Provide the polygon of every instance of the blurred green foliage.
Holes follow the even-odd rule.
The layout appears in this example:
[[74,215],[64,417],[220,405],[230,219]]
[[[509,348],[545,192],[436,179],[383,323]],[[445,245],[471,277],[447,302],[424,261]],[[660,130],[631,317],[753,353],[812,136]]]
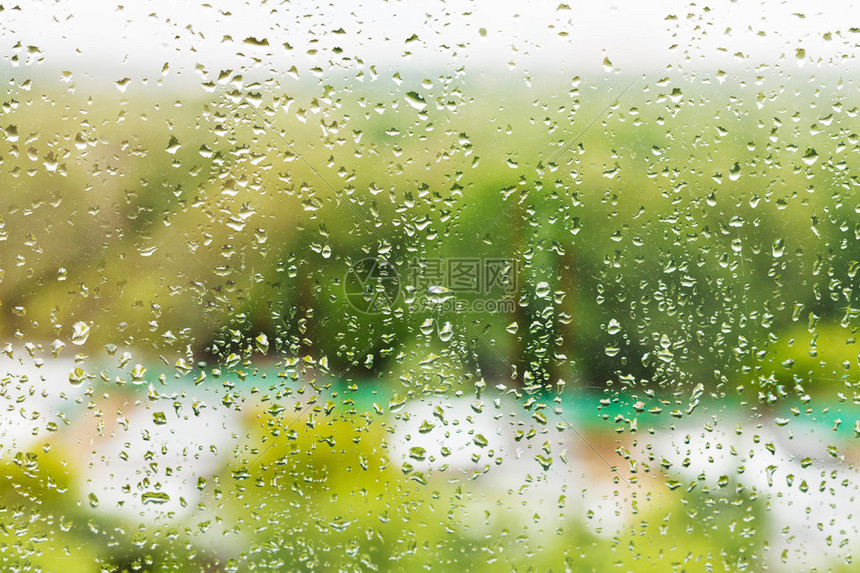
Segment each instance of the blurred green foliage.
[[[266,333],[273,354],[327,356],[337,372],[369,346],[374,370],[383,376],[402,357],[432,343],[418,327],[429,317],[453,324],[466,366],[499,376],[552,385],[560,378],[589,385],[702,383],[724,392],[728,378],[797,321],[841,321],[846,338],[856,326],[855,291],[860,219],[851,190],[856,187],[856,114],[830,116],[825,130],[814,107],[797,112],[786,126],[774,101],[750,109],[739,99],[726,110],[716,87],[672,89],[668,79],[618,103],[567,152],[555,157],[607,100],[586,83],[569,90],[574,105],[533,98],[533,91],[455,91],[463,104],[453,110],[441,103],[422,112],[394,111],[398,95],[345,85],[305,88],[289,95],[217,91],[205,100],[130,92],[121,98],[89,98],[59,93],[43,104],[17,97],[5,116],[7,137],[0,144],[3,224],[1,293],[4,335],[36,340],[63,339],[78,319],[92,324],[91,347],[111,343],[145,353],[222,360],[231,352],[250,358],[257,334]],[[352,262],[370,256],[391,262],[405,279],[415,258],[504,257],[518,262],[514,313],[406,311],[403,297],[379,315],[357,312],[345,300],[344,279]],[[548,285],[550,296],[536,296],[537,283]],[[640,105],[642,96],[661,105]],[[741,80],[722,91],[744,88]]]
[[[618,485],[614,494],[635,518],[616,535],[610,535],[590,516],[583,520],[575,500],[558,499],[557,513],[529,508],[526,483],[518,491],[500,492],[471,480],[456,471],[424,473],[403,471],[393,460],[387,445],[391,438],[383,422],[347,410],[290,428],[283,418],[260,412],[236,452],[236,462],[198,486],[204,495],[195,511],[134,524],[133,517],[69,508],[69,484],[55,481],[70,472],[54,466],[61,453],[30,454],[31,468],[6,466],[2,547],[5,562],[17,570],[116,571],[150,571],[339,570],[343,571],[465,568],[473,571],[530,570],[538,562],[541,569],[666,571],[667,564],[688,571],[720,571],[755,570],[764,562],[762,504],[746,491],[726,489],[670,490],[657,479],[647,495]],[[539,478],[531,487],[542,488]]]
[[[105,344],[134,350],[136,361],[202,361],[234,371],[306,356],[328,361],[326,376],[361,368],[381,384],[420,391],[473,391],[475,382],[574,388],[594,385],[614,392],[647,388],[689,394],[687,386],[759,400],[853,393],[857,369],[855,280],[860,259],[856,114],[828,114],[813,106],[798,111],[750,90],[740,78],[721,87],[662,80],[619,102],[566,153],[554,158],[604,106],[608,97],[590,84],[500,93],[479,86],[426,95],[427,111],[404,111],[400,92],[338,84],[263,95],[224,88],[204,98],[137,92],[95,98],[66,93],[34,98],[21,91],[6,101],[0,135],[0,332],[4,341],[43,343],[67,339],[77,320],[93,325],[84,351],[102,360]],[[670,490],[662,483],[642,496],[624,493],[640,520],[611,538],[575,516],[533,516],[534,526],[500,505],[498,515],[488,515],[486,500],[443,474],[404,473],[390,458],[384,421],[340,413],[299,429],[254,411],[236,456],[249,467],[233,464],[203,486],[205,501],[188,524],[177,516],[147,527],[72,506],[56,491],[68,487],[68,469],[57,452],[34,452],[3,463],[0,549],[17,570],[114,570],[383,569],[529,570],[537,562],[554,570],[760,570],[766,537],[761,500],[745,490]],[[403,299],[378,314],[362,314],[347,303],[343,283],[351,263],[368,256],[387,260],[405,275],[415,258],[501,257],[518,261],[515,311],[502,313],[405,311]],[[444,324],[450,322],[453,339],[441,340]],[[800,101],[815,99],[798,87]]]

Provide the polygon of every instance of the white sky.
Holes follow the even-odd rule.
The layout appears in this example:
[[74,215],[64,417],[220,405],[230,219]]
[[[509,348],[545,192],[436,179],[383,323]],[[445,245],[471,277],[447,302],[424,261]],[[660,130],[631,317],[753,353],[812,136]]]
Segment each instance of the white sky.
[[[328,61],[335,56],[347,70],[374,66],[404,70],[446,67],[473,69],[508,68],[509,61],[528,74],[562,70],[581,74],[604,73],[604,57],[608,57],[617,72],[664,72],[674,69],[716,71],[750,70],[777,63],[787,73],[814,74],[827,69],[855,75],[859,69],[855,57],[860,34],[848,30],[860,26],[860,10],[851,0],[736,2],[720,0],[700,4],[670,0],[612,2],[561,0],[524,2],[517,0],[427,2],[373,0],[320,4],[304,0],[247,4],[220,0],[204,3],[169,0],[130,2],[120,10],[115,2],[61,0],[55,3],[21,2],[19,11],[7,6],[0,14],[0,74],[16,52],[21,60],[11,77],[28,69],[65,70],[95,77],[160,77],[165,63],[169,64],[166,75],[200,81],[194,65],[201,64],[211,73],[221,69],[248,70],[255,58],[263,68],[285,72],[294,66],[301,77],[317,66],[327,73],[335,68]],[[243,42],[246,37],[267,38],[269,47],[251,46]],[[39,47],[40,54],[27,54],[26,45]],[[344,57],[361,58],[363,67],[353,60],[343,61]],[[799,59],[797,49],[806,50],[805,58]],[[333,47],[341,47],[342,55],[333,54]],[[11,50],[19,41],[25,49]],[[414,33],[419,39],[407,43]]]

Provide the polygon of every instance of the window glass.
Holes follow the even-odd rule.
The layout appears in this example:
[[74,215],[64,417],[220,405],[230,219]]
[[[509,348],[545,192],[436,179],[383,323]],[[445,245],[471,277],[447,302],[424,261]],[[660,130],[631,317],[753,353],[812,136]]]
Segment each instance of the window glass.
[[857,7],[851,2],[658,3],[364,2],[177,3],[160,0],[146,3],[0,3],[0,471],[0,562],[18,571],[249,571],[253,570],[854,571],[857,552],[860,307],[854,292],[860,260],[858,120]]

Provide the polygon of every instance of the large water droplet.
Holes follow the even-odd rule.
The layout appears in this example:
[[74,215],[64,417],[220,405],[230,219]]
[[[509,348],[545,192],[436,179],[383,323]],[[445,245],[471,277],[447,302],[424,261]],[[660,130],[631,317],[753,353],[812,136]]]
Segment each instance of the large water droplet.
[[69,375],[69,379],[70,383],[74,386],[78,386],[82,384],[86,378],[86,372],[79,367],[75,367],[70,371]]
[[79,321],[73,325],[72,330],[72,343],[79,345],[83,345],[86,341],[90,333],[90,326],[83,322]]
[[141,499],[144,504],[162,504],[167,503],[170,499],[169,495],[164,492],[145,492],[141,495]]
[[428,287],[426,293],[429,300],[435,304],[442,304],[453,296],[454,293],[446,287],[437,285]]
[[548,283],[542,281],[537,284],[535,291],[536,295],[541,298],[545,298],[549,295],[550,291],[550,287]]
[[420,111],[424,110],[427,105],[424,99],[416,92],[410,90],[405,96],[407,103],[412,107]]
[[439,332],[439,337],[443,342],[447,342],[452,338],[453,334],[453,329],[451,323],[446,321],[443,325]]

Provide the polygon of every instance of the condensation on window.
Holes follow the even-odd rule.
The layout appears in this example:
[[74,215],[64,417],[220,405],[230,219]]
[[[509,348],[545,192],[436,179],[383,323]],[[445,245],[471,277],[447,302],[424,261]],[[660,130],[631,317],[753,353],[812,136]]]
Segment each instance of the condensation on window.
[[0,563],[15,571],[461,570],[466,571],[854,571],[858,542],[860,402],[860,303],[854,295],[860,261],[857,28],[853,2],[576,3],[454,2],[414,4],[373,0],[342,5],[307,2],[86,3],[0,3]]

